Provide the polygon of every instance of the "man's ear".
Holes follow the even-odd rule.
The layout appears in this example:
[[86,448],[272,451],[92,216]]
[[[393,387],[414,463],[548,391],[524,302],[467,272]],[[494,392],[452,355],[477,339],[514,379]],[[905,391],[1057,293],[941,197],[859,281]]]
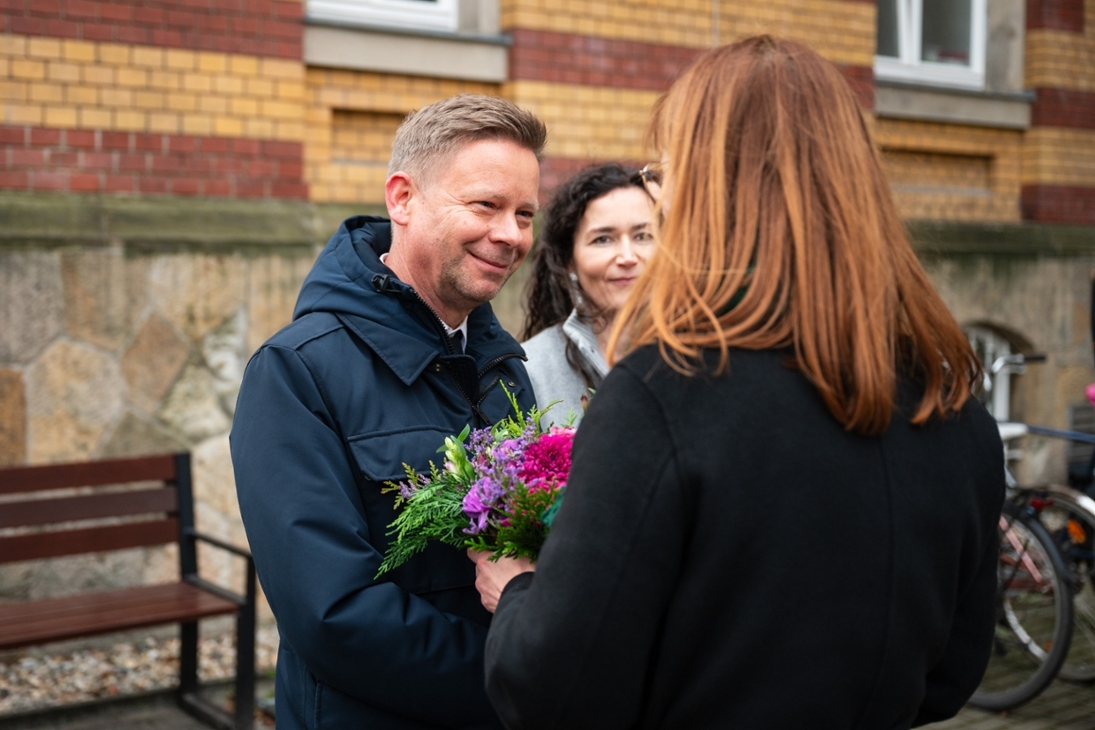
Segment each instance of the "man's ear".
[[385,183],[385,203],[390,219],[397,225],[406,226],[409,220],[411,204],[418,191],[413,181],[407,173],[402,171],[398,171],[389,176]]

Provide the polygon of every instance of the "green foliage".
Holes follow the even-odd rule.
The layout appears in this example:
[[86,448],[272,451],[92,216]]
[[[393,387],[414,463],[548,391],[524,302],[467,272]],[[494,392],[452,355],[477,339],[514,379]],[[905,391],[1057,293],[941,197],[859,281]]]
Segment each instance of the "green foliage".
[[455,547],[463,547],[468,539],[463,531],[468,525],[468,519],[462,510],[462,503],[467,487],[460,476],[448,470],[439,470],[431,461],[429,482],[422,484],[415,470],[405,465],[409,482],[419,486],[408,498],[403,498],[398,483],[388,482],[384,493],[396,491],[396,507],[403,507],[392,524],[388,535],[392,538],[386,555],[377,573],[377,577],[399,566],[426,548],[430,541],[436,540]]

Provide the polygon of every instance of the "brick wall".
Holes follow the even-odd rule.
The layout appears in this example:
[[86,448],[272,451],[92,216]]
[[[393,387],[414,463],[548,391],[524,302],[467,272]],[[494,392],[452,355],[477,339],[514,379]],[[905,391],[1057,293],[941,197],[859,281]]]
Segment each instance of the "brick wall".
[[3,0],[0,4],[0,32],[31,36],[40,36],[203,50],[297,59],[301,57],[300,21],[304,4],[297,0],[114,0],[107,2],[88,0]]
[[1095,21],[1095,0],[1027,0],[1026,83],[1037,94],[1032,109],[1032,128],[1023,143],[1022,213],[1025,219],[1039,222],[1095,225]]

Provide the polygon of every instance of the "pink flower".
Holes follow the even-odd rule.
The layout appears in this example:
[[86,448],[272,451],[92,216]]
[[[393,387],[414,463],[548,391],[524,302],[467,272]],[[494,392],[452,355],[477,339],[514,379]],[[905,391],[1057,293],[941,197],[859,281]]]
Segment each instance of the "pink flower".
[[517,475],[531,488],[549,489],[553,486],[561,487],[565,485],[571,464],[571,449],[573,441],[573,429],[561,429],[543,435],[536,441],[527,446],[524,453],[524,460]]

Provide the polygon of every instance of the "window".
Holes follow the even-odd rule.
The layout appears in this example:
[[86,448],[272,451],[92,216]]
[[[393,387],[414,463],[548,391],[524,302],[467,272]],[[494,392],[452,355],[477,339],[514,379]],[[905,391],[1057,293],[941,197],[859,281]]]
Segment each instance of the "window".
[[307,14],[310,19],[348,23],[414,29],[423,29],[443,31],[455,31],[458,26],[458,15],[457,0],[307,0]]
[[880,79],[915,81],[968,88],[983,88],[985,73],[985,52],[987,19],[986,0],[877,0],[877,53],[875,61],[875,74]]

